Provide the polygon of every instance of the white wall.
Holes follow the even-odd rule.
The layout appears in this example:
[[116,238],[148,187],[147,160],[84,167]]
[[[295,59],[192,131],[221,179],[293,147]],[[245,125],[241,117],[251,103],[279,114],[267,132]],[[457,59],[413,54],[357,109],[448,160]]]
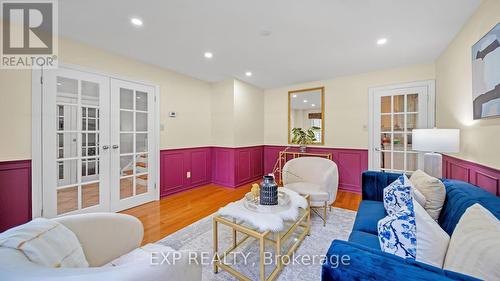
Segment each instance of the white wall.
[[500,170],[500,118],[473,121],[471,47],[500,21],[500,0],[485,0],[464,26],[452,42],[436,61],[437,113],[436,117],[437,126],[444,128],[461,128],[461,144],[460,153],[453,155],[460,158],[480,163]]
[[212,84],[211,103],[212,112],[211,121],[212,130],[211,135],[211,144],[215,146],[233,146],[235,141],[234,130],[234,80],[227,80]]
[[234,80],[234,110],[235,122],[234,126],[235,138],[235,146],[243,146],[262,145],[264,141],[264,94],[262,89],[256,87],[238,80]]
[[0,141],[0,161],[27,159],[31,159],[31,71],[25,70],[8,70],[2,69],[0,72],[0,130],[1,134]]
[[212,144],[215,146],[238,147],[243,146],[262,145],[263,141],[264,99],[263,90],[238,80],[232,79],[212,84]]
[[340,77],[328,80],[298,84],[274,89],[265,90],[264,141],[266,145],[286,145],[288,141],[287,137],[288,127],[288,91],[325,86],[325,146],[339,148],[368,148],[368,131],[367,127],[368,121],[368,89],[372,87],[423,80],[435,79],[434,64],[428,64],[416,65],[350,76]]

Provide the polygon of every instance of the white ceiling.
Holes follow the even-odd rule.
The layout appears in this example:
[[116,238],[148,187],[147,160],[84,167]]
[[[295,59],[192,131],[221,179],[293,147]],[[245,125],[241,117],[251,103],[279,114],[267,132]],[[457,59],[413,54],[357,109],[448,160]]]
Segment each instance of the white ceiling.
[[[263,88],[271,88],[295,83],[318,80],[411,64],[432,62],[442,52],[479,4],[480,0],[259,0],[144,0],[140,1],[126,0],[59,0],[60,32],[64,36],[207,81],[218,81],[234,77]],[[131,16],[141,17],[145,25],[140,28],[133,27],[130,23]],[[388,37],[388,43],[384,46],[377,46],[375,42],[380,37]],[[214,52],[214,58],[208,61],[202,56],[205,51]],[[245,71],[253,71],[253,77],[245,77]]]

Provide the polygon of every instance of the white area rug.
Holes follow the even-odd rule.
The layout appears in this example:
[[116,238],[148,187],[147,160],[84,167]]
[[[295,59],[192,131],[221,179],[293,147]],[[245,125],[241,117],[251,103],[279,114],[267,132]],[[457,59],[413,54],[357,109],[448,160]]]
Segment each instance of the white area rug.
[[[328,219],[326,227],[323,226],[323,222],[316,214],[312,213],[312,224],[311,235],[306,237],[298,249],[296,255],[305,256],[303,255],[316,256],[325,255],[332,241],[335,239],[347,240],[352,228],[355,218],[356,212],[338,208],[332,208],[332,210],[328,215]],[[158,242],[177,250],[185,250],[203,252],[208,252],[211,258],[213,254],[213,244],[212,217],[209,216],[188,226],[164,238]],[[258,246],[258,242],[253,239],[249,238],[237,250],[249,254],[246,264],[242,264],[244,260],[243,256],[236,255],[235,265],[233,267],[253,280],[258,280],[258,267],[259,263]],[[320,280],[321,272],[321,265],[318,261],[313,264],[304,265],[303,263],[296,263],[285,266],[277,280]],[[203,265],[203,280],[237,280],[233,276],[219,268],[219,273],[214,274],[212,265]],[[224,226],[219,226],[219,251],[227,249],[232,243],[231,233],[230,229]],[[274,249],[272,243],[266,243],[266,250],[271,252]],[[271,273],[271,267],[266,267],[266,277]],[[230,257],[229,262],[233,262]]]

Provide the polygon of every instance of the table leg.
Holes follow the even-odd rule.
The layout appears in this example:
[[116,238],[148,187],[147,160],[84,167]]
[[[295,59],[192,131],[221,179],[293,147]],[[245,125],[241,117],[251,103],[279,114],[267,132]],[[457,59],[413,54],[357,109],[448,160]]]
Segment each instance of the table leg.
[[213,222],[213,234],[214,252],[213,267],[213,271],[214,273],[218,273],[218,267],[217,263],[219,262],[218,251],[218,227],[216,219],[214,217]]
[[[237,232],[233,227],[232,232],[233,244],[233,248],[236,248],[237,244]],[[233,219],[233,223],[236,223],[235,219],[234,221]]]
[[324,206],[324,226],[326,226],[327,214],[327,201],[325,201]]
[[280,271],[282,266],[281,259],[281,236],[280,232],[276,232],[276,254],[275,252],[276,262],[275,260],[277,270]]
[[307,212],[308,212],[307,219],[308,231],[307,235],[310,236],[311,230],[311,205],[310,198],[308,195],[307,199],[308,203]]
[[265,266],[264,261],[265,255],[264,250],[265,252],[265,237],[263,236],[259,239],[260,241],[259,245],[260,259],[260,279],[261,281],[265,281]]

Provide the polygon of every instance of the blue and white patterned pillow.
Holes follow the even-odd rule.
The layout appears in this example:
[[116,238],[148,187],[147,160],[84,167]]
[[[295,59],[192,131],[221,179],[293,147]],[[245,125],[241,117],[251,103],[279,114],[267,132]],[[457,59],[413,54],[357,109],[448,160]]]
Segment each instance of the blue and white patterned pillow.
[[409,213],[405,211],[385,217],[378,222],[378,235],[381,248],[382,251],[396,255],[406,259],[416,259],[417,253],[417,245],[415,216],[413,212]]
[[413,207],[411,191],[412,187],[412,184],[406,175],[402,175],[396,180],[384,189],[383,192],[384,206],[387,213],[391,215],[402,212],[413,213]]

